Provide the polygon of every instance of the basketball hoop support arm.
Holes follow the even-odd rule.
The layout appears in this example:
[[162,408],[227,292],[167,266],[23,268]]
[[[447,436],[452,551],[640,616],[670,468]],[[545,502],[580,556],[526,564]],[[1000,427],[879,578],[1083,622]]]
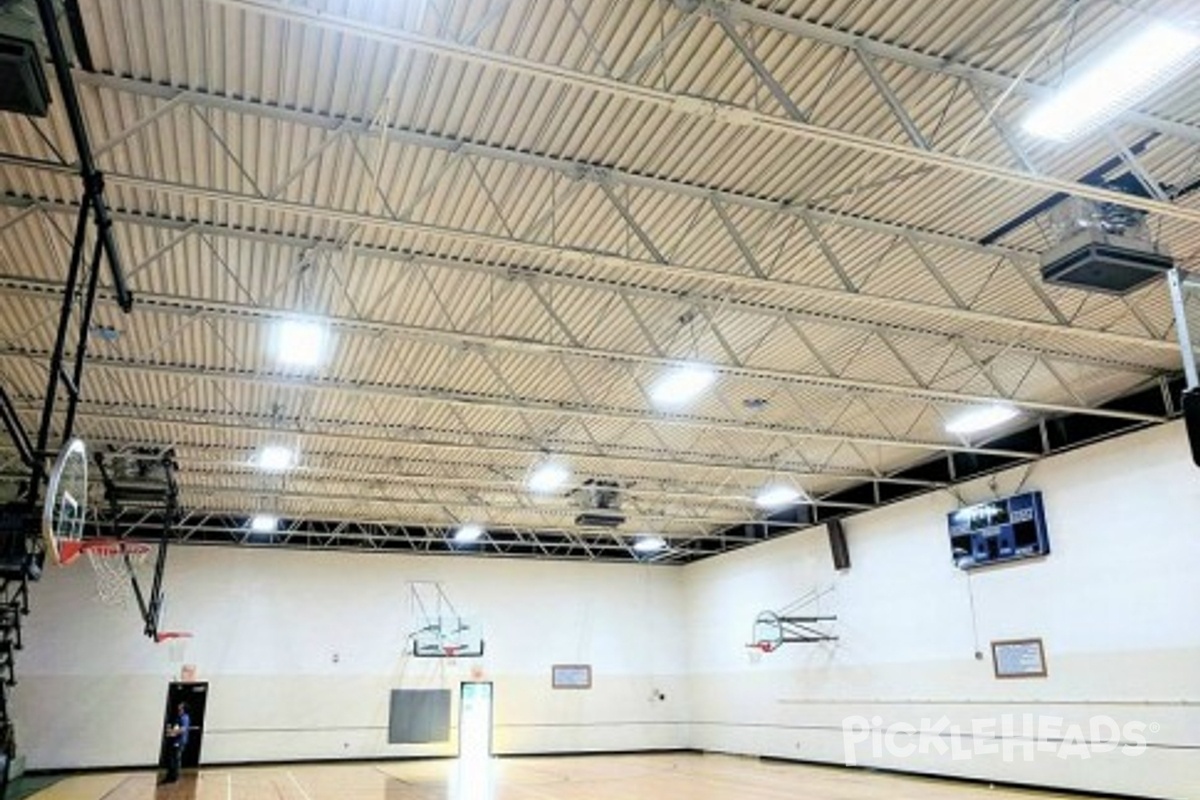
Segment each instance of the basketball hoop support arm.
[[36,463],[33,446],[9,396],[2,386],[0,386],[0,416],[22,463],[28,468],[33,469]]
[[837,616],[780,616],[779,621],[783,632],[782,643],[811,643],[827,641],[836,641],[839,637],[827,633],[813,626],[823,622],[833,622],[837,620]]
[[161,497],[157,490],[147,490],[144,485],[133,487],[121,484],[110,471],[108,458],[102,453],[96,453],[95,460],[103,480],[114,532],[113,539],[122,539],[119,523],[122,517],[122,502],[144,503],[148,500],[161,501],[161,523],[153,574],[148,592],[141,584],[127,552],[123,556],[135,599],[144,624],[143,632],[149,639],[158,640],[160,619],[163,599],[163,583],[170,539],[178,518],[178,500],[179,492],[176,474],[177,467],[173,450],[166,450],[157,459],[157,464],[161,469]]
[[[112,218],[104,196],[104,177],[96,167],[65,47],[59,29],[54,0],[37,0],[38,10],[76,150],[83,189],[78,210],[70,262],[64,287],[54,348],[48,370],[47,386],[34,449],[28,500],[35,506],[46,474],[46,459],[51,455],[48,449],[60,382],[67,389],[67,405],[60,440],[65,443],[71,439],[80,395],[90,326],[97,293],[102,262],[107,262],[113,289],[119,306],[127,313],[132,310],[133,303],[112,229]],[[89,216],[94,217],[95,239],[81,305],[73,367],[69,372],[65,366],[67,338],[73,314],[74,301],[79,290],[87,237]]]
[[146,623],[144,631],[147,637],[157,641],[162,604],[163,585],[170,535],[176,521],[178,510],[178,487],[175,477],[175,466],[172,453],[163,456],[163,463],[167,479],[166,508],[163,519],[161,537],[156,557],[149,608],[142,604],[140,588],[134,578],[134,587],[138,594],[139,603],[143,608],[143,616]]
[[1176,332],[1179,342],[1186,384],[1185,391],[1190,392],[1200,389],[1200,378],[1198,374],[1196,360],[1193,353],[1191,337],[1185,312],[1183,285],[1187,281],[1180,269],[1176,267],[1167,272],[1167,279],[1176,326]]
[[[67,278],[64,286],[53,353],[48,367],[47,385],[34,444],[15,413],[9,395],[0,389],[0,415],[24,465],[29,469],[30,480],[15,505],[22,508],[21,541],[25,557],[36,559],[42,552],[42,539],[31,525],[48,473],[47,461],[56,457],[49,447],[61,383],[67,389],[66,408],[59,434],[61,447],[72,440],[86,359],[89,331],[98,288],[101,262],[106,259],[117,304],[126,314],[132,310],[133,299],[127,283],[112,226],[112,218],[104,196],[103,175],[97,170],[59,25],[56,0],[37,0],[38,12],[60,91],[59,96],[73,137],[83,190],[79,205]],[[84,67],[90,70],[92,66],[82,26],[78,22],[78,7],[72,3],[68,7],[74,41]],[[65,366],[67,341],[76,299],[81,299],[81,315],[71,371]],[[89,214],[94,217],[95,237],[85,291],[81,292],[81,269],[86,253]],[[0,684],[0,732],[11,735],[6,688]],[[6,758],[0,770],[0,793],[7,791],[9,763]],[[26,597],[28,572],[23,570],[19,579],[21,597]]]

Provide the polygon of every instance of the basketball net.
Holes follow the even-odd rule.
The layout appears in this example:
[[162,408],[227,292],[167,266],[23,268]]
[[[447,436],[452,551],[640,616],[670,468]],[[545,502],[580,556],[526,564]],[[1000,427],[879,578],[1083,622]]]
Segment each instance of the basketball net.
[[444,644],[442,647],[444,655],[443,665],[446,669],[453,670],[457,668],[457,656],[459,651],[463,649],[461,645],[456,645]]
[[186,659],[188,644],[191,638],[190,634],[186,635],[169,635],[159,640],[166,643],[169,664],[181,667]]
[[131,578],[132,574],[143,567],[148,561],[151,549],[147,544],[112,540],[98,540],[82,543],[81,551],[86,554],[95,573],[97,598],[104,604],[114,606],[125,606],[135,598]]

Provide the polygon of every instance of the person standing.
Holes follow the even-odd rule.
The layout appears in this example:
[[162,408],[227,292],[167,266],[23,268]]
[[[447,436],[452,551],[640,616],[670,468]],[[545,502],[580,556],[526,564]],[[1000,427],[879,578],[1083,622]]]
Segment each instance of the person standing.
[[180,702],[177,707],[177,711],[174,721],[166,727],[166,735],[168,742],[168,770],[164,783],[172,783],[178,781],[181,768],[183,750],[187,744],[190,727],[190,718],[186,703]]

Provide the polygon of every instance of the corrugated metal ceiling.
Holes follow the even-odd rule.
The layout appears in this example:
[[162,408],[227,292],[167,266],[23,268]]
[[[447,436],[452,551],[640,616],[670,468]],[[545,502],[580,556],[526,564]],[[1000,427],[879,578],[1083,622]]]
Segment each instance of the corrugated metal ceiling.
[[[1065,147],[1035,141],[1016,126],[1033,96],[1146,20],[1180,18],[1189,2],[1063,4],[1041,0],[888,3],[442,0],[411,4],[340,0],[287,3],[268,0],[102,0],[82,6],[96,71],[74,73],[139,310],[127,317],[105,301],[95,321],[114,335],[95,339],[80,425],[83,435],[107,443],[176,445],[188,508],[237,514],[270,506],[289,516],[451,526],[466,519],[529,531],[571,529],[577,499],[530,500],[522,481],[546,453],[571,463],[576,482],[604,478],[624,485],[629,524],[616,535],[650,532],[692,537],[758,518],[755,490],[783,475],[817,499],[856,480],[878,478],[951,449],[981,449],[944,431],[947,418],[991,399],[1021,406],[1020,424],[1095,407],[1180,369],[1168,297],[1159,283],[1117,299],[1040,283],[1036,255],[1050,242],[1042,219],[988,246],[979,239],[1053,193],[1049,180],[1074,181],[1155,131],[1137,163],[1165,186],[1183,187],[1200,177],[1200,95],[1193,71],[1102,135]],[[79,188],[61,101],[44,121],[0,113],[0,374],[30,425],[37,410]],[[647,392],[670,363],[701,360],[719,371],[716,387],[692,406],[669,414],[653,408]],[[280,366],[272,337],[288,314],[326,321],[332,344],[316,373]],[[1193,192],[1150,216],[1159,241],[1189,264],[1200,252],[1200,201]],[[300,463],[281,485],[247,467],[256,449],[279,439],[299,448]]]

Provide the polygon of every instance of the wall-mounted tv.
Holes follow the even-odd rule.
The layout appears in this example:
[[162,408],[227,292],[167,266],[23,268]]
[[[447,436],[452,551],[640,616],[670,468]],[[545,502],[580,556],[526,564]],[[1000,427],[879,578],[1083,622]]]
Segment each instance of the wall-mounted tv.
[[1041,492],[1030,492],[961,508],[947,515],[954,564],[961,569],[972,569],[984,566],[1047,555],[1050,551]]

